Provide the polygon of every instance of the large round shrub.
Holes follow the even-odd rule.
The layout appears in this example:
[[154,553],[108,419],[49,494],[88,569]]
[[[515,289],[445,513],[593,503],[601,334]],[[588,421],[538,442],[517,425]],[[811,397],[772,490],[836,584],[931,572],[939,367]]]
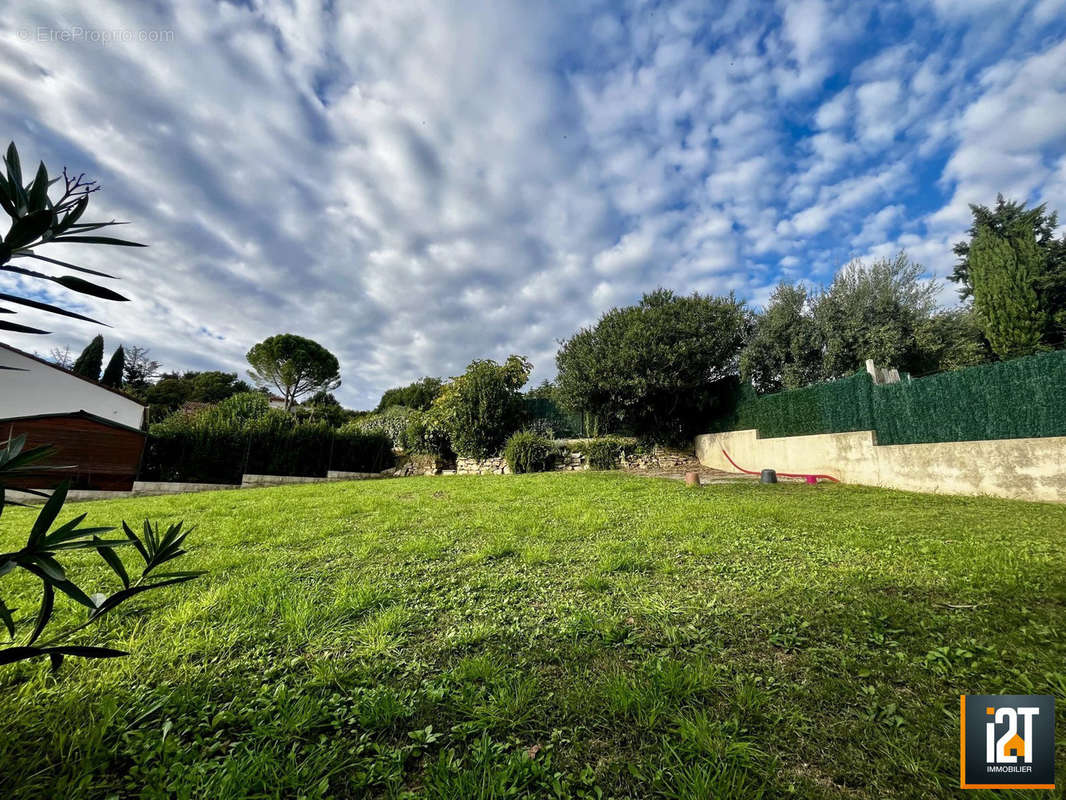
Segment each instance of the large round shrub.
[[749,325],[749,313],[736,297],[679,296],[663,289],[644,296],[638,305],[608,310],[594,327],[584,328],[562,344],[556,356],[558,396],[568,408],[586,413],[609,431],[627,431],[663,442],[686,442],[705,429],[709,418],[722,401],[720,379],[735,374],[737,358]]
[[504,457],[511,471],[516,474],[549,471],[553,466],[559,454],[552,440],[532,431],[520,431],[509,437],[504,448]]

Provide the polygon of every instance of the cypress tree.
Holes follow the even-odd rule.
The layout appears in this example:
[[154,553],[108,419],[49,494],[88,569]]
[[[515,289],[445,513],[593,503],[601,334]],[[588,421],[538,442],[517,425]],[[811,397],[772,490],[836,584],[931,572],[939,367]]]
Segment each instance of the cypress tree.
[[71,371],[76,375],[96,381],[100,380],[104,347],[103,336],[97,335],[86,347],[75,362]]
[[973,287],[974,307],[983,324],[985,335],[997,356],[1003,360],[1031,354],[1040,348],[1042,335],[1046,322],[1034,285],[1038,276],[1042,274],[1042,254],[1036,242],[1032,228],[1023,224],[1012,224],[1004,235],[999,235],[986,226],[981,226],[974,237],[969,254],[970,275]]
[[125,355],[123,346],[119,345],[110,359],[101,379],[101,383],[105,386],[113,388],[121,388],[124,369],[125,367]]

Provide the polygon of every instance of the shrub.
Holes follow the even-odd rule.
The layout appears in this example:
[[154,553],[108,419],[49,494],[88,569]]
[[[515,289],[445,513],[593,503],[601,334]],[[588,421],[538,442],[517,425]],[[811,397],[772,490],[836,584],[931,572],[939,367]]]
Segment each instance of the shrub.
[[533,366],[523,357],[511,355],[502,366],[491,360],[472,361],[464,374],[453,379],[445,386],[428,413],[437,425],[447,433],[450,444],[458,455],[482,459],[497,454],[509,435],[519,427],[524,415],[523,399],[520,390],[527,380]]
[[553,467],[558,455],[558,451],[552,440],[533,431],[520,431],[509,437],[503,451],[504,457],[511,471],[516,474],[548,471]]
[[383,431],[366,431],[350,426],[337,430],[326,421],[302,422],[279,409],[270,409],[266,399],[254,393],[232,397],[215,407],[191,415],[175,414],[149,428],[141,479],[150,480],[239,484],[243,473],[324,477],[329,469],[360,472],[377,472],[393,464],[392,441]]
[[589,467],[593,469],[616,469],[623,455],[633,447],[630,441],[621,437],[606,436],[588,440],[583,446]]
[[416,412],[409,417],[409,422],[404,434],[404,450],[410,453],[442,456],[446,458],[453,458],[454,454],[451,449],[446,431],[440,427],[434,416],[428,413]]
[[393,460],[391,440],[381,432],[357,431],[335,432],[330,462],[330,468],[334,470],[356,472],[378,472],[392,464]]
[[364,416],[341,428],[344,430],[360,430],[366,432],[381,432],[390,439],[393,448],[405,450],[409,449],[406,439],[407,430],[412,419],[421,414],[416,410],[401,406],[392,406],[381,412]]

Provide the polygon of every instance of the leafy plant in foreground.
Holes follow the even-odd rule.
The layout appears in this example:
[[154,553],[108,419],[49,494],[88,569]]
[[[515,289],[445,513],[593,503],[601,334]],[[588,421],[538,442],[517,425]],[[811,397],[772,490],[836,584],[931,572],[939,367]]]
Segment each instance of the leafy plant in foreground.
[[[126,537],[106,539],[100,537],[114,528],[81,526],[87,515],[82,514],[57,527],[53,526],[67,496],[70,483],[65,481],[47,499],[31,529],[25,546],[14,552],[0,553],[0,577],[20,568],[37,577],[42,583],[42,599],[30,633],[23,643],[16,643],[18,629],[13,610],[0,598],[0,618],[11,640],[10,646],[0,648],[0,665],[45,656],[50,658],[53,670],[60,666],[65,656],[104,658],[122,656],[128,653],[113,648],[61,644],[74,634],[92,624],[130,598],[147,591],[192,580],[204,572],[152,573],[159,567],[185,554],[181,546],[190,531],[180,522],[162,531],[145,519],[140,538],[124,521],[121,526]],[[60,551],[95,549],[121,581],[123,588],[109,596],[101,593],[88,594],[68,577],[67,569],[55,558]],[[29,474],[33,465],[51,453],[51,448],[41,447],[23,451],[26,436],[22,435],[9,440],[0,454],[0,479]],[[53,615],[56,590],[88,608],[85,621],[40,641]],[[145,561],[139,577],[132,581],[125,564],[113,549],[131,544]],[[21,505],[7,500],[0,481],[0,515],[6,505]]]
[[[149,573],[162,564],[184,554],[181,545],[189,531],[182,531],[183,523],[170,527],[163,535],[146,520],[142,540],[123,522],[126,539],[104,540],[97,535],[113,529],[80,527],[85,514],[52,530],[70,485],[65,481],[48,498],[29,534],[26,546],[15,552],[0,554],[0,577],[20,567],[42,580],[42,600],[28,641],[0,649],[0,665],[47,655],[56,670],[65,656],[112,657],[126,654],[115,649],[58,644],[132,597],[148,590],[191,580],[203,573],[193,572],[156,575],[154,582],[147,582]],[[32,248],[51,242],[61,242],[144,247],[138,243],[107,237],[82,235],[120,222],[78,223],[89,203],[89,195],[100,188],[92,181],[84,181],[84,174],[71,178],[63,169],[64,192],[55,202],[48,196],[49,187],[61,178],[50,179],[42,162],[32,183],[23,186],[20,161],[14,143],[10,144],[5,157],[6,175],[0,175],[0,206],[12,219],[12,225],[0,245],[0,271],[56,282],[68,289],[108,300],[127,300],[123,296],[78,277],[48,275],[9,264],[13,258],[30,258],[105,278],[112,276],[37,254]],[[111,595],[95,594],[90,597],[72,581],[54,555],[61,550],[88,549],[94,548],[122,580],[124,589]],[[39,477],[61,467],[40,464],[56,452],[50,445],[24,450],[26,436],[10,437],[0,452],[0,515],[7,502],[5,486],[12,478]],[[56,588],[89,609],[87,621],[38,643],[52,616]],[[16,294],[0,293],[0,301],[85,321],[95,321],[64,308]],[[146,562],[139,578],[132,583],[120,558],[112,552],[114,547],[133,543]],[[12,610],[0,599],[0,619],[14,644],[17,630]],[[44,334],[48,331],[0,320],[0,330]],[[32,494],[47,497],[42,491],[28,490]],[[99,374],[100,359],[96,360],[96,378]],[[0,307],[0,313],[15,313]]]
[[[62,176],[51,179],[44,164],[40,163],[33,180],[24,185],[18,151],[12,141],[4,157],[7,174],[0,174],[0,208],[11,217],[12,223],[8,233],[0,243],[0,271],[53,282],[73,291],[109,300],[123,301],[128,299],[113,291],[74,275],[55,276],[12,264],[12,260],[28,258],[103,278],[114,276],[41,255],[34,249],[53,242],[97,244],[144,247],[139,243],[103,236],[88,236],[84,234],[121,223],[116,221],[89,223],[78,222],[89,204],[89,195],[101,188],[93,181],[86,181],[83,173],[73,178],[64,170]],[[34,299],[25,293],[2,292],[0,301],[89,322],[96,321],[62,307]],[[45,330],[0,319],[0,330],[45,335]],[[49,188],[61,179],[64,185],[62,194],[54,201],[49,196]],[[14,314],[10,309],[0,308],[0,313]]]

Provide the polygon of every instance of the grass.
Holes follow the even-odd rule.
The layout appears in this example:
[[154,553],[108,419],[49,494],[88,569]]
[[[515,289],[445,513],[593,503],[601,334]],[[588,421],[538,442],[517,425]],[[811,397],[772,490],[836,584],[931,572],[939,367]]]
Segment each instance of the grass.
[[[870,798],[955,796],[958,779],[958,697],[960,693],[1052,693],[1060,703],[1058,738],[1063,739],[1066,693],[1066,507],[985,499],[940,497],[844,486],[738,484],[689,489],[676,482],[606,473],[488,477],[418,478],[138,499],[71,506],[60,520],[88,510],[90,522],[179,518],[198,525],[181,569],[209,568],[206,578],[133,601],[84,640],[130,649],[128,658],[94,662],[68,659],[54,677],[43,663],[0,667],[0,797],[277,797]],[[30,513],[16,508],[0,520],[0,545],[19,545]],[[2,587],[9,605],[34,608],[34,585],[9,576]],[[108,573],[89,553],[67,561],[92,590]],[[1057,770],[1061,782],[1066,765],[1060,743]]]

